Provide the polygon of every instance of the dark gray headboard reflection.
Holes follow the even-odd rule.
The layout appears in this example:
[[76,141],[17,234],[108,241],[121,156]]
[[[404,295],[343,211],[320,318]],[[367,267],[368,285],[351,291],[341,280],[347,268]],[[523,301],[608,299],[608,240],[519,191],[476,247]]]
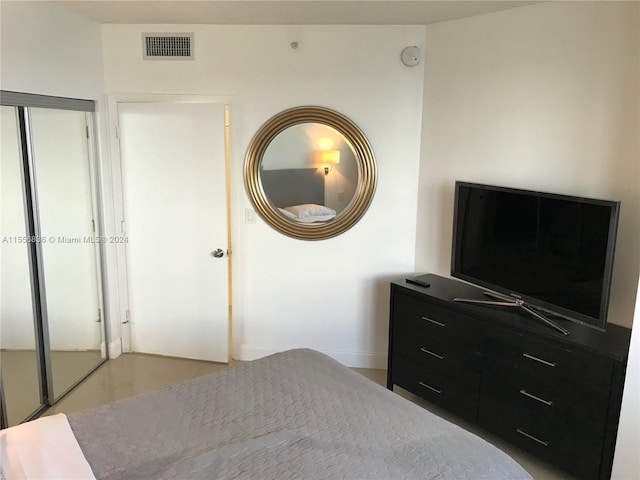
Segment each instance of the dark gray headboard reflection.
[[276,207],[283,208],[294,205],[306,204],[310,203],[324,205],[324,186],[325,176],[321,169],[315,168],[308,168],[306,169],[290,169],[268,170],[262,169],[260,172],[260,180],[266,196]]

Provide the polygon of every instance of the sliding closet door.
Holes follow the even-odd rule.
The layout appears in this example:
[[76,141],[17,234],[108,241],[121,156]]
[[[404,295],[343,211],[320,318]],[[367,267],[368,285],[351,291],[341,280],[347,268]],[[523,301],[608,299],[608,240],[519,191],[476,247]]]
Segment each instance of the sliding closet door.
[[50,395],[56,400],[102,361],[105,355],[102,321],[99,266],[99,240],[95,230],[96,222],[88,131],[89,114],[80,111],[30,108],[30,117],[35,181],[42,248],[42,268],[46,293],[46,311],[50,352]]
[[42,393],[39,350],[36,340],[30,269],[29,249],[31,245],[26,242],[28,236],[27,232],[21,154],[17,120],[17,111],[16,107],[2,106],[0,124],[1,128],[0,175],[0,321],[0,362],[5,404],[9,425],[17,425],[45,405]]

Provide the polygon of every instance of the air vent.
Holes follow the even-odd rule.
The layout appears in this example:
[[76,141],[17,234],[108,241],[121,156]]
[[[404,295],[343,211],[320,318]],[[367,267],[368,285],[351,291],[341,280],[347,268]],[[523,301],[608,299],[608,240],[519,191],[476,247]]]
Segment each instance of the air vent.
[[145,33],[143,36],[143,57],[146,61],[155,59],[162,60],[193,60],[193,33]]

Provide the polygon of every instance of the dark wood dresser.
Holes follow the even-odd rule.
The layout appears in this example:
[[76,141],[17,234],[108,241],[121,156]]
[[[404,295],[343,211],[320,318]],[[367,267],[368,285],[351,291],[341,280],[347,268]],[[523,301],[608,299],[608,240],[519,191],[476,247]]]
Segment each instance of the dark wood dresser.
[[451,279],[429,274],[430,288],[399,281],[391,284],[389,347],[387,387],[391,390],[395,384],[503,438],[581,479],[610,479],[630,337],[630,329],[610,324],[603,332],[566,321],[560,321],[570,334],[565,336],[511,309],[455,303],[451,300],[456,297],[482,299],[482,289]]

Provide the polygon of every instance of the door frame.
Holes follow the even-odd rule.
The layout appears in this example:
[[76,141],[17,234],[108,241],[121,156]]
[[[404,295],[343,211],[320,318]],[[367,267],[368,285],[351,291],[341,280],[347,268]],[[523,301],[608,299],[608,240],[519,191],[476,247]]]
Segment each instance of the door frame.
[[[113,205],[115,228],[114,235],[121,235],[125,233],[124,207],[124,194],[120,146],[119,117],[118,105],[122,103],[144,103],[177,104],[193,103],[198,104],[224,104],[225,117],[224,121],[226,192],[226,222],[228,245],[227,265],[228,269],[228,306],[227,310],[228,320],[228,362],[232,361],[233,356],[232,325],[232,252],[231,198],[230,137],[230,110],[232,103],[232,95],[167,94],[122,93],[107,94],[107,103],[109,142],[111,155],[111,166]],[[113,317],[117,324],[112,326],[113,336],[119,335],[123,353],[131,353],[131,334],[129,320],[128,280],[127,276],[126,249],[124,243],[118,243],[114,246],[116,262],[115,268],[118,293],[118,313]]]

